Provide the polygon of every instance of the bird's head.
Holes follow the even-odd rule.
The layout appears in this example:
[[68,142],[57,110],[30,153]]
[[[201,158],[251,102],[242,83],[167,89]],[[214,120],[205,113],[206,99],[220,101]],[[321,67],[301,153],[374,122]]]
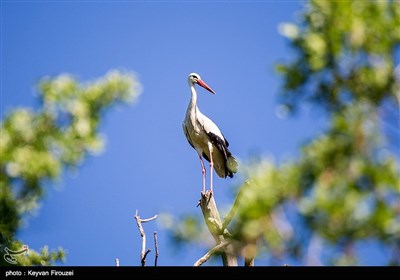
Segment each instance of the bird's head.
[[199,74],[195,73],[190,73],[188,77],[188,81],[189,85],[192,85],[197,84],[204,88],[210,92],[214,94],[215,94],[215,91],[208,86],[201,78]]

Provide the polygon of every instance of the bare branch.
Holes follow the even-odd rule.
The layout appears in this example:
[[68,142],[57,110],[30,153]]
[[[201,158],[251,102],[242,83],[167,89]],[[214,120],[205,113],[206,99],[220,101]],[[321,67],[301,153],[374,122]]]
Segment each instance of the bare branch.
[[142,266],[145,266],[146,260],[146,258],[147,254],[152,250],[148,249],[146,251],[146,237],[145,232],[143,228],[142,223],[150,221],[155,219],[159,216],[157,215],[147,219],[141,219],[139,215],[138,216],[138,211],[137,209],[134,217],[136,220],[137,225],[141,236],[142,238],[142,245],[141,258],[141,262]]
[[154,231],[154,238],[155,254],[155,259],[154,266],[157,266],[158,257],[159,253],[158,248],[157,233],[158,232]]
[[193,266],[199,266],[206,262],[212,255],[216,253],[221,251],[223,249],[228,245],[229,245],[229,242],[225,242],[217,245],[207,252],[205,255],[195,262]]
[[142,267],[144,267],[146,263],[146,258],[149,252],[150,254],[151,250],[152,249],[147,249],[143,256],[141,260]]
[[200,205],[204,219],[209,230],[215,241],[218,245],[222,243],[228,243],[226,246],[221,254],[224,267],[225,266],[238,266],[237,259],[235,254],[233,244],[226,242],[225,236],[222,232],[221,227],[222,223],[220,217],[215,201],[214,197],[211,191],[204,192],[206,193],[201,192]]
[[143,223],[151,221],[157,218],[158,216],[159,215],[154,215],[153,217],[146,219],[141,219],[142,224]]
[[141,260],[142,266],[144,266],[145,262],[145,256],[146,240],[146,236],[144,230],[142,226],[142,223],[139,215],[137,209],[134,217],[136,220],[137,225],[141,236],[142,238],[142,243]]

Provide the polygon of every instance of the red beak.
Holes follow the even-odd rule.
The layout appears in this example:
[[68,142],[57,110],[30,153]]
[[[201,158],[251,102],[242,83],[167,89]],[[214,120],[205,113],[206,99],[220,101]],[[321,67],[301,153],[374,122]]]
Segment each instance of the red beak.
[[201,80],[197,80],[197,84],[198,84],[207,90],[214,94],[215,94],[215,91],[208,86],[205,82]]

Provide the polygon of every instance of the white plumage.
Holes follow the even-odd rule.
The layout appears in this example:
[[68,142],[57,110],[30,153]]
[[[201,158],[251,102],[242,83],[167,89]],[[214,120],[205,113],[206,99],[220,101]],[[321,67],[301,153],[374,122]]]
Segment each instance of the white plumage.
[[215,93],[200,77],[197,73],[191,73],[188,77],[188,81],[191,91],[191,98],[187,109],[185,118],[183,122],[183,129],[186,137],[189,143],[197,152],[201,163],[203,178],[203,192],[205,192],[205,180],[206,172],[203,160],[203,158],[210,162],[210,190],[213,191],[213,171],[214,169],[219,177],[226,178],[227,176],[232,177],[237,171],[237,161],[232,155],[228,148],[229,144],[218,127],[213,121],[203,114],[202,114],[197,106],[197,94],[195,88],[195,84],[197,84],[214,94]]

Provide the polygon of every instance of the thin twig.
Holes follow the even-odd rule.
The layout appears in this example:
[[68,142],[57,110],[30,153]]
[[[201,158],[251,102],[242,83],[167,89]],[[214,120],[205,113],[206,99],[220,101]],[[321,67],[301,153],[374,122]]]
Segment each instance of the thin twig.
[[224,242],[217,245],[207,252],[205,255],[195,262],[193,266],[199,266],[203,264],[205,262],[214,254],[220,251],[228,245],[229,245],[229,242]]
[[153,217],[146,219],[141,219],[142,224],[143,223],[151,221],[157,218],[158,216],[159,215],[154,215]]
[[139,231],[142,238],[142,243],[141,260],[142,266],[144,266],[145,262],[145,253],[146,241],[146,237],[142,224],[142,220],[141,220],[139,215],[137,209],[134,217],[136,220]]
[[148,222],[157,218],[158,215],[156,215],[150,218],[146,219],[141,219],[139,215],[138,216],[138,211],[137,209],[134,217],[136,220],[137,225],[142,238],[142,245],[141,258],[141,262],[142,266],[145,266],[146,260],[146,258],[147,254],[152,250],[148,249],[146,252],[146,237],[145,232],[143,228],[142,223]]
[[144,267],[146,263],[146,258],[149,252],[150,254],[151,250],[152,249],[147,249],[145,253],[144,252],[144,256],[143,256],[141,261],[142,267]]
[[159,253],[158,248],[157,233],[158,232],[154,231],[154,238],[155,254],[155,259],[154,266],[157,266],[158,257]]

